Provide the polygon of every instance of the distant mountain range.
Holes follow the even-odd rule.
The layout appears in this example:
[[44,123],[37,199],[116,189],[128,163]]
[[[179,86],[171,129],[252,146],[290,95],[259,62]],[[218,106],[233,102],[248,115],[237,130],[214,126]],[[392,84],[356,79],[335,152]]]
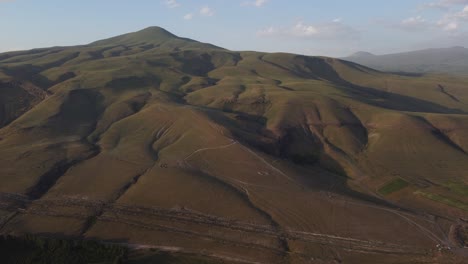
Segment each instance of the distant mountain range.
[[400,53],[381,55],[375,55],[371,53],[361,51],[343,59],[364,65],[376,69],[383,71],[398,72],[404,72],[423,73],[436,72],[460,74],[468,74],[468,49],[463,47],[453,47],[449,48],[426,49],[415,51]]

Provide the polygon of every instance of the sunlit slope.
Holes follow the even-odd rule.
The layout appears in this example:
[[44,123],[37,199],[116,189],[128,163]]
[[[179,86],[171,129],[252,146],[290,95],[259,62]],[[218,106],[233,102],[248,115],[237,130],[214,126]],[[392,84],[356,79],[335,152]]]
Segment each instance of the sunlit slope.
[[412,77],[384,73],[337,59],[274,53],[234,52],[175,36],[159,27],[76,47],[61,47],[0,54],[0,110],[1,123],[0,136],[0,229],[6,233],[50,233],[120,241],[136,244],[162,246],[249,261],[305,263],[313,258],[319,261],[340,260],[359,263],[385,258],[389,263],[454,261],[455,253],[434,254],[436,244],[457,248],[463,246],[454,230],[467,212],[468,156],[468,91],[464,88],[468,80],[439,75]]

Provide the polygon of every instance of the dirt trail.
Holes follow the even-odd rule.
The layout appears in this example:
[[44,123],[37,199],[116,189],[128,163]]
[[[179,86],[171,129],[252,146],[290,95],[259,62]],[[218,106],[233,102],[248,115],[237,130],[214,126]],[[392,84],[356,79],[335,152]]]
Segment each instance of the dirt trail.
[[379,241],[365,240],[328,234],[308,232],[290,229],[278,230],[275,226],[250,223],[233,220],[185,209],[167,209],[155,207],[139,207],[134,205],[112,204],[106,204],[102,201],[62,197],[62,199],[30,201],[30,206],[26,210],[18,208],[16,213],[21,214],[39,215],[86,220],[90,216],[78,213],[67,213],[55,211],[54,207],[63,207],[61,206],[84,208],[103,208],[104,213],[96,217],[96,221],[121,223],[138,228],[176,233],[219,241],[237,246],[249,247],[281,253],[280,248],[269,247],[259,243],[240,241],[214,234],[200,233],[192,231],[189,226],[184,228],[168,226],[149,222],[141,219],[166,219],[171,222],[178,223],[196,224],[208,228],[217,228],[245,233],[249,235],[258,236],[283,237],[290,240],[298,240],[343,248],[354,251],[396,253],[418,255],[427,253],[426,249],[409,246],[398,245]]
[[454,101],[460,103],[460,100],[456,97],[447,91],[444,86],[443,86],[439,84],[438,87],[440,92],[447,96]]
[[201,152],[209,150],[215,150],[227,148],[233,145],[238,144],[238,142],[237,141],[233,141],[229,144],[216,147],[204,148],[198,149],[191,153],[191,154],[184,158],[184,160],[186,163],[188,159],[198,153]]
[[444,244],[447,246],[449,246],[445,240],[439,238],[439,236],[429,230],[401,213],[394,210],[382,207],[375,206],[368,204],[356,202],[344,199],[341,200],[347,203],[366,207],[385,211],[396,215],[402,218],[409,223],[414,225],[420,229],[421,233],[422,233],[432,240],[437,243]]
[[[139,228],[162,231],[172,233],[176,233],[219,241],[237,246],[256,248],[278,252],[289,251],[289,246],[285,249],[273,248],[254,242],[239,241],[218,235],[194,232],[188,227],[183,228],[170,226],[166,226],[141,220],[142,219],[168,219],[176,223],[186,223],[237,231],[256,236],[267,236],[284,239],[284,241],[293,240],[298,240],[325,245],[336,246],[352,251],[382,253],[417,254],[426,254],[428,250],[420,248],[393,244],[380,241],[363,240],[329,234],[309,232],[280,227],[272,218],[273,225],[260,225],[232,220],[188,210],[171,210],[153,207],[140,207],[133,205],[127,205],[82,199],[64,198],[57,200],[30,200],[26,197],[20,195],[0,193],[0,206],[5,203],[10,203],[10,209],[13,200],[18,204],[28,204],[29,206],[17,206],[14,214],[21,214],[44,215],[58,217],[69,218],[107,222],[116,222]],[[205,151],[226,149],[237,144],[256,158],[260,160],[269,168],[288,180],[296,184],[297,182],[254,152],[236,141],[232,140],[229,144],[213,147],[201,148],[194,151],[183,160],[189,166],[189,159],[198,154]],[[404,215],[393,210],[368,204],[345,200],[348,203],[386,211],[399,216],[415,226],[430,239],[441,244],[446,244],[437,235]],[[79,213],[65,213],[58,211],[54,211],[54,206],[60,206],[90,208],[101,213],[93,215],[83,215]],[[246,195],[250,196],[248,190],[243,187]],[[249,185],[249,183],[238,181],[239,184]],[[90,228],[86,228],[84,234]]]
[[57,145],[75,142],[78,143],[81,141],[81,137],[77,136],[69,136],[65,137],[62,137],[56,138],[52,140],[47,140],[39,141],[35,143],[31,144],[31,143],[20,144],[16,144],[9,146],[2,146],[5,150],[12,151],[14,150],[26,148],[30,150],[31,149],[43,147],[47,147],[53,145]]
[[296,183],[293,179],[274,166],[268,162],[263,158],[253,151],[246,147],[242,145],[240,145],[243,149],[247,151],[253,155],[261,161],[271,169],[276,172],[278,173],[289,181],[295,183]]
[[[401,213],[391,209],[361,203],[345,200],[345,202],[352,204],[385,211],[389,212],[398,216],[405,220],[407,222],[418,227],[421,233],[428,237],[430,239],[438,244],[442,244],[449,247],[448,242],[442,239],[437,235],[421,225],[407,217]],[[293,179],[269,163],[255,152],[246,147],[241,144],[239,144],[241,147],[259,159],[271,169],[284,177],[290,181],[296,183]],[[237,143],[235,141],[230,144],[212,148],[206,148],[200,149],[195,151],[186,158],[185,161],[190,157],[197,153],[202,151],[222,149]],[[317,235],[322,236],[323,234],[308,233],[304,232],[298,232],[301,234]],[[230,179],[248,186],[251,184],[245,182],[239,181],[235,179]],[[341,238],[337,237],[341,240],[346,241],[351,241],[346,238]],[[249,193],[247,189],[243,188],[247,195]],[[325,237],[331,238],[335,236],[329,236],[325,235]]]
[[[282,245],[284,252],[289,252],[290,250],[289,245],[281,226],[268,211],[262,208],[255,203],[248,189],[243,186],[232,186],[242,192],[243,192],[248,201],[254,209],[255,209],[270,220],[274,227],[276,235],[275,236],[279,240]],[[187,160],[194,155],[198,153],[203,151],[214,150],[224,149],[239,143],[233,139],[230,144],[224,145],[218,147],[206,148],[199,149],[195,151],[184,159],[184,161],[187,166],[191,167]],[[241,183],[241,185],[249,184],[229,177],[224,177],[234,182]],[[206,174],[211,175],[210,172]]]

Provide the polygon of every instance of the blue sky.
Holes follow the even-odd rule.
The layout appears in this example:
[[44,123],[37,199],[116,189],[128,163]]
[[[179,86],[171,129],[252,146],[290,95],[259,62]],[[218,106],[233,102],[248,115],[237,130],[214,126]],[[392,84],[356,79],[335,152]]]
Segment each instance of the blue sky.
[[381,54],[435,47],[468,46],[468,0],[333,0],[194,0],[85,0],[75,1],[53,0],[0,0],[0,51],[17,50],[52,46],[85,44],[96,40],[142,29],[149,26],[161,26],[177,35],[215,44],[233,50],[281,51],[313,55],[344,56],[360,50]]

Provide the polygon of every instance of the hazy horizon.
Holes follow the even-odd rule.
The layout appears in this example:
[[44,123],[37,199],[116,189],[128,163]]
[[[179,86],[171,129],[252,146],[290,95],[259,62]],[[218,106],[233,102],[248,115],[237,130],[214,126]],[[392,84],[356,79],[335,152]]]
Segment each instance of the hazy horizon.
[[186,37],[220,46],[232,50],[251,50],[271,52],[285,52],[338,57],[347,56],[358,51],[366,51],[375,54],[385,54],[430,48],[444,48],[456,46],[465,46],[468,41],[468,0],[417,0],[388,2],[363,0],[343,3],[335,0],[324,3],[317,1],[297,1],[293,4],[278,0],[251,0],[225,1],[208,0],[196,3],[180,0],[141,1],[136,5],[124,0],[112,1],[85,1],[64,3],[56,0],[33,1],[29,0],[0,0],[0,28],[6,37],[0,44],[0,52],[55,46],[65,46],[85,44],[93,41],[143,29],[150,26],[159,26],[181,37]]

